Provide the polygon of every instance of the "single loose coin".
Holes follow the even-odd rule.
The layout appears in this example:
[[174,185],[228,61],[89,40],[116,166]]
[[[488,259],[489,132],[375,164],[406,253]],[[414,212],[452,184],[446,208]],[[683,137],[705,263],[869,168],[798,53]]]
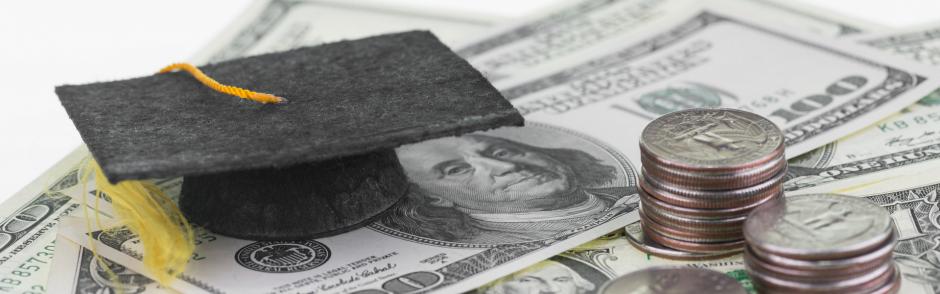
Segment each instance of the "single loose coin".
[[689,293],[712,294],[747,294],[745,288],[735,279],[721,272],[700,268],[654,267],[633,272],[609,281],[602,285],[597,293],[609,294],[645,293],[666,294],[682,294]]
[[737,189],[755,185],[765,181],[769,179],[787,168],[787,162],[785,157],[781,156],[770,161],[762,165],[747,169],[708,173],[684,171],[671,168],[654,162],[645,157],[641,157],[641,162],[646,172],[653,176],[680,188],[703,190],[720,190]]
[[890,238],[893,233],[893,223],[888,211],[863,198],[831,194],[811,194],[788,197],[781,201],[759,207],[752,211],[744,225],[744,234],[748,241],[757,251],[805,260],[835,259],[856,256],[874,249]]
[[760,115],[740,110],[720,108],[698,108],[669,113],[654,120],[645,127],[640,138],[640,149],[647,154],[649,158],[663,165],[682,170],[705,171],[745,169],[754,166],[763,164],[783,153],[784,139],[782,133],[774,123]]
[[645,236],[662,245],[672,248],[692,252],[707,253],[724,252],[736,250],[742,250],[746,241],[742,239],[737,241],[708,243],[702,242],[691,242],[674,239],[664,236],[646,227],[643,227],[643,231]]
[[729,251],[725,252],[705,253],[699,253],[682,251],[664,246],[646,237],[642,230],[641,222],[634,222],[633,224],[627,225],[624,229],[625,234],[629,243],[637,249],[645,253],[662,258],[676,260],[696,261],[699,260],[712,260],[732,256],[740,253],[740,250]]

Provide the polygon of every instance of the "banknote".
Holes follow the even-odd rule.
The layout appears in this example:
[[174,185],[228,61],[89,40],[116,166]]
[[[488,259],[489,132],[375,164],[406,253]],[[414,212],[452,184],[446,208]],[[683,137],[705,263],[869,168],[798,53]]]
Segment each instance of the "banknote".
[[[360,229],[331,237],[294,241],[258,241],[235,239],[203,231],[197,234],[196,251],[186,270],[171,287],[187,293],[287,293],[304,292],[327,293],[402,293],[422,290],[465,291],[586,242],[636,220],[638,203],[635,167],[617,150],[596,139],[573,130],[531,122],[525,127],[499,129],[428,141],[401,147],[395,150],[414,188],[407,198],[377,220]],[[141,264],[143,253],[136,236],[125,230],[96,230],[86,233],[84,223],[77,226],[59,229],[59,233],[86,247],[95,244],[102,256],[139,273],[150,275]],[[442,165],[450,171],[446,177],[433,176]],[[178,189],[165,189],[169,195],[178,194]],[[495,175],[501,180],[494,182],[485,179]],[[467,153],[480,157],[466,158]],[[505,193],[513,193],[510,201]],[[107,205],[99,208],[107,213]]]
[[[519,216],[471,216],[464,218],[464,222],[433,218],[458,213],[446,206],[448,199],[416,195],[412,204],[363,229],[340,236],[303,242],[270,244],[226,238],[206,232],[200,234],[200,244],[189,271],[173,286],[181,291],[217,293],[252,291],[287,293],[310,290],[323,293],[361,291],[365,293],[395,293],[423,289],[466,290],[610,231],[617,225],[635,220],[635,169],[619,148],[581,130],[541,124],[517,132],[502,130],[456,138],[450,144],[463,147],[482,144],[538,153],[573,173],[558,178],[598,177],[618,179],[590,182],[577,189],[579,202],[556,209],[555,214],[533,215],[527,221],[515,223],[506,221]],[[224,34],[196,59],[217,61],[240,56],[279,50],[330,40],[335,37],[320,37],[312,30],[316,14],[310,8],[318,4],[301,1],[264,1]],[[130,271],[143,271],[139,261],[141,254],[132,234],[119,234],[120,230],[105,234],[101,231],[91,233],[104,255]],[[424,228],[426,219],[464,226],[469,234],[452,234],[461,231],[448,228]],[[400,155],[423,161],[422,145],[400,151]],[[66,232],[79,242],[89,242],[81,233],[82,225]],[[568,215],[573,212],[582,212],[577,220],[556,221],[559,215]],[[388,244],[382,251],[362,244]],[[447,183],[414,183],[428,187],[442,186]],[[423,26],[409,26],[390,30],[418,28]],[[533,234],[512,234],[521,230]],[[268,285],[259,285],[258,281],[272,282]],[[513,240],[510,244],[498,243],[505,240]],[[379,33],[379,29],[362,34]],[[572,223],[579,225],[573,228],[566,225]],[[559,141],[556,145],[546,138]]]
[[930,169],[936,160],[940,158],[940,108],[928,100],[918,102],[919,106],[890,117],[851,135],[790,160],[785,188],[788,191],[804,190],[809,191],[825,191],[833,187],[844,187],[886,180],[905,175],[898,172]]
[[649,121],[665,113],[693,107],[727,107],[751,111],[769,118],[781,128],[785,135],[788,156],[792,157],[807,152],[864,127],[917,101],[938,86],[937,71],[927,66],[911,62],[858,45],[781,29],[738,12],[710,7],[693,17],[661,29],[655,36],[584,54],[596,57],[589,60],[561,60],[520,73],[510,79],[498,81],[494,84],[529,120],[559,125],[585,132],[609,143],[625,153],[632,162],[639,162],[638,140],[640,131]]
[[77,210],[81,205],[67,195],[76,193],[80,188],[78,175],[80,164],[87,152],[81,148],[71,153],[23,189],[0,204],[0,239],[0,293],[44,293],[50,266],[56,250],[54,243],[56,231],[61,217]]
[[[556,59],[577,57],[590,48],[611,46],[627,35],[633,37],[647,35],[649,26],[661,22],[684,17],[697,10],[703,1],[673,0],[585,0],[566,7],[556,8],[550,13],[540,15],[498,28],[477,37],[461,42],[454,46],[456,52],[468,60],[492,81],[504,79],[516,72],[551,62]],[[759,16],[779,25],[830,36],[840,36],[861,33],[861,29],[849,24],[834,21],[789,8],[763,2],[733,0],[725,1],[718,0],[710,4],[725,6]]]
[[[92,251],[77,244],[59,235],[55,241],[55,257],[50,269],[50,278],[48,282],[48,293],[90,294],[105,293],[143,294],[162,293],[179,293],[174,290],[162,287],[155,281],[107,259],[96,259]],[[107,271],[114,273],[113,278]]]
[[[59,255],[60,246],[55,243],[57,230],[63,218],[72,215],[81,215],[82,200],[80,196],[84,195],[90,198],[94,191],[94,183],[82,185],[80,181],[83,165],[89,157],[87,149],[81,146],[72,152],[38,178],[0,205],[0,215],[6,215],[0,222],[0,293],[47,293],[47,281],[57,281],[59,276],[50,273],[55,257]],[[178,191],[180,182],[169,180],[158,181],[161,188],[171,191]],[[107,218],[110,214],[106,212],[102,215]]]
[[[904,176],[892,170],[900,167],[909,172],[921,167],[930,167],[926,162],[937,159],[940,152],[940,143],[936,137],[940,135],[940,91],[934,91],[899,113],[883,120],[863,130],[790,160],[790,167],[786,189],[791,191],[799,189],[820,190],[828,190],[824,185],[839,186],[850,186],[854,183],[858,184]],[[851,41],[876,48],[926,65],[940,66],[940,28],[932,26],[897,32],[874,34],[866,34],[850,38]]]

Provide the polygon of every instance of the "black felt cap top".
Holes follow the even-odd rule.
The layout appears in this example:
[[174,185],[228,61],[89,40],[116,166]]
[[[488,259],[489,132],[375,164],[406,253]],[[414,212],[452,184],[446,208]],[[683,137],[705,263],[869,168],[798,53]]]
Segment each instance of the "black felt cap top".
[[111,181],[210,174],[223,172],[287,166],[366,153],[433,138],[510,125],[522,125],[523,118],[478,72],[428,32],[419,31],[385,35],[244,58],[199,67],[208,75],[223,83],[288,98],[288,104],[262,104],[213,91],[186,73],[169,73],[119,81],[57,87],[56,92],[91,152]]

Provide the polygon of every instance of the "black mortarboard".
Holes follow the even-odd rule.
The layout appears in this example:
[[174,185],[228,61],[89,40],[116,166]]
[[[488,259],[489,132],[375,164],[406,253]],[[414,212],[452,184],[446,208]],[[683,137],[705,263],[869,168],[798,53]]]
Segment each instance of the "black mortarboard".
[[201,67],[204,72],[219,81],[288,98],[289,104],[262,104],[215,92],[185,73],[162,74],[120,81],[57,87],[55,91],[91,152],[110,181],[184,176],[180,205],[189,220],[222,234],[249,239],[296,239],[328,235],[355,228],[397,202],[406,193],[407,181],[393,149],[398,146],[433,138],[523,123],[523,117],[473,68],[428,32],[405,32],[249,57]]

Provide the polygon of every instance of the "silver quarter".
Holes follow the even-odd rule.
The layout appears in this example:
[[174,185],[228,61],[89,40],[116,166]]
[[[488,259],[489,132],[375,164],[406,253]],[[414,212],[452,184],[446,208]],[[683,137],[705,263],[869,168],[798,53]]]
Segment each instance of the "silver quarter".
[[759,207],[752,211],[744,225],[744,234],[749,244],[759,251],[805,260],[834,259],[855,256],[872,250],[890,238],[893,231],[892,220],[887,210],[862,198],[832,194],[811,194],[788,197],[781,201]]
[[640,150],[649,155],[648,158],[664,165],[685,170],[728,170],[745,168],[765,163],[783,153],[784,139],[782,133],[774,123],[759,115],[741,110],[718,108],[697,108],[669,113],[654,120],[646,126],[641,135],[640,142]]
[[683,293],[718,294],[743,294],[747,293],[743,286],[735,279],[723,273],[717,271],[699,268],[655,267],[633,272],[609,281],[602,285],[598,293],[609,294],[646,293],[664,294]]

